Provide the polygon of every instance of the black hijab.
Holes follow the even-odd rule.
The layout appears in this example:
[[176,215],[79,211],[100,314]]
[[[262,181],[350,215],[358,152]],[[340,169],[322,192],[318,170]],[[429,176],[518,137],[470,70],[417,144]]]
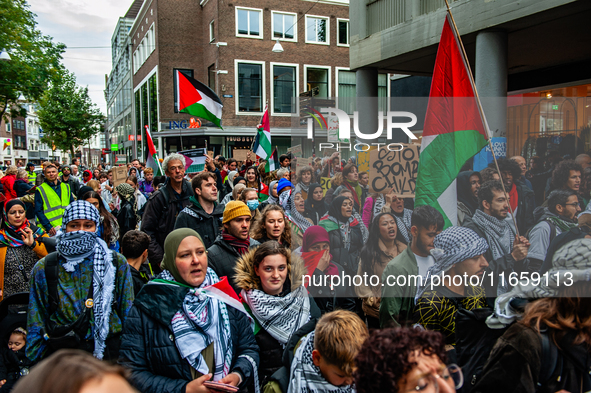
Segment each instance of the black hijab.
[[313,194],[315,190],[323,187],[317,183],[313,183],[309,185],[309,189],[305,203],[305,207],[306,211],[313,211],[319,214],[323,214],[327,212],[328,208],[325,202],[324,196],[320,201],[313,200]]
[[462,203],[470,210],[472,214],[477,210],[478,206],[478,200],[473,194],[471,190],[470,177],[474,175],[477,175],[481,183],[482,181],[482,177],[478,171],[463,171],[458,174],[457,181],[457,200]]
[[335,218],[340,222],[343,223],[347,223],[349,219],[344,217],[341,211],[344,201],[350,199],[344,196],[338,196],[338,197],[334,199],[330,206],[328,211],[329,215]]

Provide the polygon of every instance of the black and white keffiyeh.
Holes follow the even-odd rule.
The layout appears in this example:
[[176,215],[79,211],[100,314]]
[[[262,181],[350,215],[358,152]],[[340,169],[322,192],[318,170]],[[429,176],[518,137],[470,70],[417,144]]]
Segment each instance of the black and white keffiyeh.
[[415,300],[418,300],[426,289],[430,284],[433,276],[440,275],[451,268],[455,264],[485,253],[488,249],[488,244],[485,239],[469,228],[463,227],[452,226],[443,231],[434,238],[434,247],[430,252],[435,260],[435,264],[429,268],[421,286],[418,286]]
[[404,208],[403,210],[402,217],[400,217],[393,213],[394,217],[396,221],[398,230],[404,238],[409,245],[411,241],[411,236],[410,232],[411,224],[412,210]]
[[495,311],[486,321],[487,325],[493,329],[504,328],[523,316],[520,312],[511,307],[510,301],[515,298],[535,299],[558,296],[560,290],[577,282],[583,281],[587,282],[591,281],[591,239],[577,239],[566,244],[557,251],[552,259],[552,266],[547,275],[543,275],[539,282],[529,279],[519,283],[510,291],[498,297],[495,302]]
[[322,375],[319,368],[313,363],[312,356],[312,352],[314,349],[314,340],[315,332],[313,331],[302,338],[299,346],[295,353],[291,368],[288,393],[299,393],[303,392],[314,393],[351,393],[355,391],[352,385],[342,386],[336,386],[327,381]]
[[242,290],[241,295],[261,327],[284,346],[295,332],[302,326],[310,320],[310,302],[306,288],[302,285],[285,296],[281,297],[269,295],[260,290],[254,289],[246,291]]
[[[191,289],[186,295],[181,309],[174,316],[171,323],[176,345],[182,358],[186,360],[195,370],[207,375],[210,371],[201,353],[208,346],[213,343],[214,347],[215,365],[213,372],[213,380],[217,381],[225,377],[230,372],[233,356],[230,322],[226,304],[210,297],[198,290],[219,282],[219,278],[212,269],[208,268],[205,278],[200,287]],[[176,281],[168,270],[164,270],[159,278],[170,281]]]
[[314,225],[309,221],[299,212],[295,206],[295,202],[294,201],[295,195],[300,194],[301,196],[301,191],[296,191],[289,196],[287,203],[291,207],[285,211],[289,219],[294,223],[301,229],[302,233],[306,231],[309,227]]
[[372,219],[372,220],[376,218],[382,211],[382,210],[385,205],[385,199],[383,195],[381,194],[377,194],[379,195],[375,197],[373,208],[372,214],[373,212]]
[[[109,321],[115,285],[115,268],[113,262],[113,255],[107,244],[99,238],[97,232],[76,231],[70,232],[59,232],[56,237],[57,243],[56,248],[60,256],[67,261],[62,265],[67,272],[74,272],[78,264],[88,258],[93,258],[93,311],[94,327],[93,331],[95,348],[93,355],[99,359],[103,358],[105,343],[109,330]],[[91,220],[95,222],[98,231],[100,220],[99,212],[93,205],[85,201],[75,201],[66,207],[63,217],[63,226],[74,220]]]

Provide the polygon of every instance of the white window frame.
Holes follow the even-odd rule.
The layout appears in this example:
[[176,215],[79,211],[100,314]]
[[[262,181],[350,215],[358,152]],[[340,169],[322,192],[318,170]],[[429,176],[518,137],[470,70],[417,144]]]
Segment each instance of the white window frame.
[[270,84],[271,106],[270,104],[271,112],[271,116],[289,117],[293,115],[292,113],[274,113],[274,83],[272,82],[274,77],[273,66],[279,66],[294,67],[296,76],[296,96],[294,97],[296,100],[296,105],[295,107],[297,111],[298,105],[297,99],[300,93],[299,76],[299,64],[295,63],[288,63],[270,62],[270,78],[271,84]]
[[[306,14],[305,17],[305,43],[311,44],[324,45],[330,45],[330,17],[326,16],[316,15],[310,15]],[[309,35],[307,34],[308,28],[308,18],[311,18],[322,19],[326,20],[326,42],[323,42],[309,41],[307,37]]]
[[210,37],[209,41],[210,43],[214,41],[215,39],[215,32],[214,30],[215,26],[214,24],[215,20],[212,20],[209,24],[209,33]]
[[[343,18],[337,18],[336,35],[336,42],[337,46],[342,47],[349,47],[350,45],[350,23],[349,19]],[[347,44],[343,44],[339,43],[339,22],[347,22]]]
[[[297,20],[298,22],[298,17],[297,13],[288,12],[280,11],[273,11],[272,9],[271,14],[271,39],[274,40],[280,39],[278,40],[282,41],[293,42],[297,42],[298,33],[297,30],[298,25]],[[273,27],[274,20],[274,16],[275,14],[284,15],[290,15],[294,17],[295,22],[293,26],[293,31],[294,37],[293,39],[285,38],[276,38],[274,35],[274,25]]]
[[[342,71],[351,71],[350,68],[346,67],[335,67],[335,104],[336,108],[339,108],[338,103],[339,105],[338,91],[339,93],[339,72]],[[353,114],[350,114],[349,117],[353,117]]]
[[[236,37],[256,39],[263,39],[264,32],[263,17],[263,10],[258,8],[242,7],[235,7],[235,31]],[[241,10],[254,11],[259,12],[259,18],[260,34],[259,36],[255,36],[247,34],[239,34],[238,23],[238,11]]]
[[[332,67],[330,66],[316,65],[312,65],[304,64],[304,72],[303,76],[304,80],[304,88],[307,89],[307,71],[309,68],[313,68],[324,69],[328,70],[328,91],[327,98],[332,97],[333,97],[332,92]],[[303,90],[306,91],[308,90]]]
[[[266,69],[264,61],[244,60],[234,59],[234,73],[235,85],[234,83],[235,91],[235,114],[242,116],[254,116],[263,115],[264,111],[264,107],[266,102]],[[262,106],[261,104],[262,112],[239,112],[239,95],[238,72],[238,64],[256,64],[262,66]]]

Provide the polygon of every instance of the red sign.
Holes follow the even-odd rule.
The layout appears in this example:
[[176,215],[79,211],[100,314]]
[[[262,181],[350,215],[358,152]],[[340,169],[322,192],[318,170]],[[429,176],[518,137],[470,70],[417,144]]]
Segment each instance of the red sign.
[[142,141],[142,138],[141,133],[140,135],[136,135],[136,140],[138,141]]
[[128,139],[129,141],[133,141],[135,139],[135,135],[128,135]]

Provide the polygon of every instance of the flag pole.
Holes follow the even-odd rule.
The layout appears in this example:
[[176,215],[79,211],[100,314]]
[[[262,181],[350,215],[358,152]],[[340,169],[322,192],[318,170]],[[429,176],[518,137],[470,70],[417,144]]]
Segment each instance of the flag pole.
[[458,29],[449,4],[448,0],[444,0],[452,23],[453,28],[458,39],[464,60],[468,69],[468,74],[473,88],[479,111],[483,120],[488,139],[488,144],[491,150],[492,156],[495,163],[495,166],[501,180],[501,185],[507,201],[514,225],[515,225],[516,235],[519,236],[519,230],[514,212],[511,206],[509,196],[505,188],[504,183],[502,180],[502,175],[500,171],[495,153],[492,144],[492,139],[491,134],[481,102],[475,83],[470,64]]

